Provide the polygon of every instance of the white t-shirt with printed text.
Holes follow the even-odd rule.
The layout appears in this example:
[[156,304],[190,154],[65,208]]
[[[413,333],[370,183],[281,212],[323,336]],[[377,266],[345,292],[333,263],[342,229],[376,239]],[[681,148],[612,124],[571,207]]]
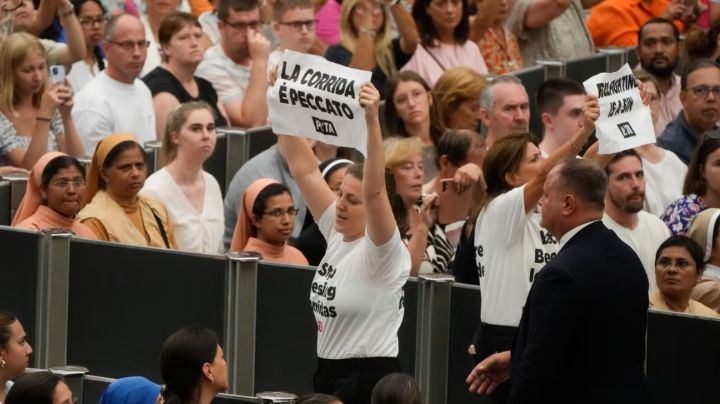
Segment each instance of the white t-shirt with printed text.
[[478,217],[475,229],[476,262],[478,269],[482,300],[481,309],[481,321],[488,324],[517,327],[520,321],[523,307],[535,276],[559,251],[558,242],[549,232],[540,226],[540,214],[535,208],[526,214],[524,202],[524,186],[513,189],[493,199],[483,210]]
[[397,333],[404,316],[403,287],[409,275],[411,264],[409,252],[402,241],[397,228],[391,239],[381,246],[375,246],[367,236],[348,242],[343,242],[343,235],[335,230],[335,203],[331,203],[317,222],[319,229],[327,241],[327,252],[318,266],[311,288],[310,300],[318,328],[317,351],[318,357],[326,359],[337,359],[379,357],[396,357],[398,353],[398,340]]

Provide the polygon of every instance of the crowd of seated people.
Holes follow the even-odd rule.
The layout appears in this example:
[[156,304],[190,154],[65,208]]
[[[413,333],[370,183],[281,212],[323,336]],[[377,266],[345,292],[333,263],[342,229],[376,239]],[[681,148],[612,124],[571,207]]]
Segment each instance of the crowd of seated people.
[[[472,344],[477,360],[512,347],[527,296],[540,270],[556,256],[562,246],[540,222],[541,200],[548,173],[565,158],[588,158],[603,168],[609,182],[602,221],[637,253],[648,277],[651,308],[709,316],[720,316],[720,254],[717,250],[720,198],[720,51],[717,46],[720,8],[714,3],[653,0],[648,7],[623,1],[481,0],[214,0],[169,1],[147,0],[0,0],[4,20],[0,26],[0,175],[27,173],[27,191],[11,225],[27,230],[64,229],[86,239],[206,254],[255,251],[264,260],[303,266],[331,265],[339,271],[333,280],[318,270],[316,282],[351,283],[337,317],[314,312],[319,323],[317,392],[329,395],[307,398],[311,402],[362,402],[375,396],[370,385],[348,392],[343,377],[356,373],[377,380],[397,371],[397,330],[405,311],[392,309],[408,276],[449,272],[459,281],[480,285],[479,330]],[[304,133],[279,133],[278,143],[251,157],[224,185],[203,167],[216,151],[217,127],[269,127],[267,94],[286,50],[315,55],[348,67],[371,72],[371,82],[358,87],[357,100],[365,109],[368,156],[306,138]],[[635,46],[639,65],[633,66],[658,142],[602,156],[592,135],[599,105],[582,84],[565,78],[548,79],[532,94],[514,73],[543,59],[562,62],[587,56],[602,46]],[[220,346],[193,359],[200,383],[185,391],[168,380],[161,394],[167,403],[197,394],[204,403],[226,387],[212,366],[225,367]],[[2,337],[24,333],[18,320],[0,311],[0,348],[15,340]],[[161,166],[148,177],[144,142],[161,141]],[[62,379],[45,375],[17,382],[43,384],[46,397],[64,393]],[[23,365],[0,366],[0,402]],[[358,307],[353,295],[376,300],[376,308]],[[343,330],[343,320],[354,326],[367,320],[363,333]],[[194,329],[174,340],[211,338]],[[334,337],[359,344],[363,354],[354,353]],[[312,291],[311,301],[320,307],[328,297]],[[540,133],[530,133],[531,117],[542,125]],[[170,365],[166,378],[180,377]],[[79,162],[84,156],[92,159],[88,167]]]

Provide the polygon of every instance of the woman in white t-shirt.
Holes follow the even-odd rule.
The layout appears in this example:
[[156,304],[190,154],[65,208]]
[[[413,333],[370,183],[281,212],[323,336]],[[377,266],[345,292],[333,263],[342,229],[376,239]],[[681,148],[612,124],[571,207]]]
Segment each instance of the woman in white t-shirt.
[[0,403],[4,402],[9,389],[13,385],[10,380],[24,373],[33,350],[29,343],[24,329],[18,318],[14,314],[0,310]]
[[168,117],[162,148],[162,161],[165,166],[147,178],[140,193],[144,196],[160,201],[166,208],[174,230],[179,249],[183,251],[206,253],[224,253],[222,238],[224,227],[224,214],[223,201],[220,188],[216,179],[202,168],[205,161],[212,155],[216,143],[215,118],[212,108],[205,101],[195,101],[179,105]]
[[542,195],[542,188],[548,173],[559,160],[576,156],[594,129],[594,122],[599,113],[597,101],[589,98],[585,105],[583,127],[564,145],[546,159],[542,157],[536,143],[528,132],[508,135],[495,141],[486,154],[483,164],[483,170],[487,187],[487,199],[476,221],[475,233],[476,260],[478,267],[482,299],[481,310],[481,323],[475,344],[478,359],[482,360],[490,354],[511,348],[529,290],[538,271],[555,256],[559,248],[557,240],[539,224],[540,216],[537,205]]
[[410,256],[401,239],[389,197],[395,191],[386,189],[383,149],[378,114],[379,92],[368,82],[360,89],[359,102],[364,107],[368,130],[367,159],[363,166],[351,166],[343,179],[337,195],[332,191],[319,172],[316,160],[307,142],[299,137],[279,136],[278,144],[318,226],[328,245],[326,254],[321,261],[312,284],[310,298],[318,333],[317,350],[319,359],[314,381],[315,392],[337,395],[346,404],[368,404],[374,384],[385,375],[399,370],[397,333],[404,315],[402,288],[410,273]]

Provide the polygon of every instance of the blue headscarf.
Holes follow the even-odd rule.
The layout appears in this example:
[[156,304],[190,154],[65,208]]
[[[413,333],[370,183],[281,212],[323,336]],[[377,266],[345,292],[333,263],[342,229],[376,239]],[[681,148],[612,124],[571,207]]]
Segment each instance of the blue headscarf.
[[136,376],[119,379],[111,383],[105,390],[100,399],[100,404],[155,404],[157,398],[160,392],[160,386],[143,377]]

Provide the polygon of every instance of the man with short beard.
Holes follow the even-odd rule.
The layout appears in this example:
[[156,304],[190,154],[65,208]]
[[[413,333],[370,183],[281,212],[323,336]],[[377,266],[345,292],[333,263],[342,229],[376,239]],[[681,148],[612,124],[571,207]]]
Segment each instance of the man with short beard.
[[608,177],[608,187],[605,199],[605,211],[602,220],[605,225],[616,233],[621,240],[630,246],[640,259],[648,277],[650,291],[656,287],[655,276],[655,254],[660,244],[669,237],[669,231],[666,225],[657,217],[643,210],[645,191],[645,184],[643,168],[641,159],[635,150],[629,149],[616,154],[605,167],[605,171]]
[[637,52],[641,68],[654,77],[658,84],[659,102],[659,114],[654,126],[656,135],[662,133],[668,123],[675,119],[682,108],[680,98],[681,86],[680,76],[674,73],[678,63],[679,47],[679,29],[669,20],[659,17],[650,20],[643,24],[638,32],[638,41]]

